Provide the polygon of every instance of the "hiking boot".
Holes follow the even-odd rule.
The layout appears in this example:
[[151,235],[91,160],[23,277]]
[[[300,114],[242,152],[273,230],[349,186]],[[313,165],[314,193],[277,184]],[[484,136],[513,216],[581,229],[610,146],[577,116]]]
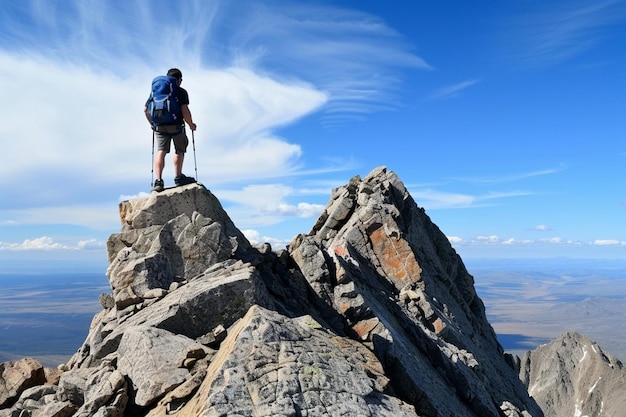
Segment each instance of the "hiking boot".
[[156,181],[155,179],[154,185],[152,190],[158,192],[160,192],[164,190],[164,183],[162,179],[157,179]]
[[179,174],[181,175],[176,176],[174,181],[177,186],[185,185],[189,184],[197,182],[196,181],[193,177],[189,177],[183,174]]

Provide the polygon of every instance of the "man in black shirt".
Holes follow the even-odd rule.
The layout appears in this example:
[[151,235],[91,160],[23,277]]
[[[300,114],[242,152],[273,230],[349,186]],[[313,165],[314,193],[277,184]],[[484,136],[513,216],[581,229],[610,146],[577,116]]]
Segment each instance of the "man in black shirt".
[[177,118],[177,124],[167,125],[152,126],[152,122],[149,112],[147,102],[144,111],[148,121],[154,129],[157,142],[157,151],[154,163],[154,168],[156,179],[153,185],[153,190],[159,192],[164,189],[164,183],[162,177],[163,170],[165,165],[165,155],[170,152],[170,145],[173,140],[175,151],[173,158],[173,163],[175,167],[175,185],[183,185],[195,182],[194,178],[184,175],[182,171],[185,154],[189,141],[185,131],[185,122],[193,132],[196,130],[196,125],[193,121],[191,113],[188,106],[189,102],[188,92],[179,85],[182,83],[182,73],[178,68],[173,68],[168,71],[167,75],[176,79],[179,87],[175,89],[175,95],[174,99],[178,102],[181,114]]

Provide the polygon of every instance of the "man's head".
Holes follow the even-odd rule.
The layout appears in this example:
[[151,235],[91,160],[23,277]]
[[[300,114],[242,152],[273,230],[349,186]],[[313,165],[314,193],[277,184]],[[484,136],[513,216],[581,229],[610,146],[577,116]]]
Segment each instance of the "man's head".
[[175,68],[170,68],[172,69],[168,70],[167,75],[175,78],[179,81],[183,80],[182,79],[182,73],[179,69]]

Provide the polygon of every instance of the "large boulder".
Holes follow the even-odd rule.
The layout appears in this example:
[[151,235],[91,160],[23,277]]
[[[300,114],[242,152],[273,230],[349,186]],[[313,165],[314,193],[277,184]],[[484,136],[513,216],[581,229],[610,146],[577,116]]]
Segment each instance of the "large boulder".
[[[219,353],[210,364],[206,377],[197,394],[180,410],[181,415],[232,416],[256,416],[260,417],[305,415],[312,416],[363,416],[396,417],[416,415],[413,406],[387,394],[390,388],[381,365],[371,351],[359,343],[347,338],[340,337],[325,329],[310,316],[292,318],[258,307],[253,307],[230,332]],[[156,409],[151,415],[160,415]]]
[[241,259],[252,246],[235,226],[216,198],[201,184],[192,184],[187,186],[170,189],[160,193],[153,193],[148,197],[120,203],[120,215],[122,223],[122,231],[111,236],[107,243],[110,264],[107,273],[118,310],[123,310],[154,296],[156,290],[168,290],[173,283],[191,279],[213,265],[236,256]]
[[208,353],[205,347],[191,339],[181,335],[176,335],[167,331],[148,326],[134,326],[125,331],[117,351],[118,359],[118,371],[123,375],[127,376],[132,383],[134,403],[139,406],[147,406],[161,398],[165,394],[176,388],[190,378],[189,368],[195,364],[195,360],[205,358]]
[[0,408],[11,406],[19,397],[22,392],[29,388],[45,383],[46,379],[43,366],[36,360],[32,358],[25,358],[20,360],[0,363]]
[[55,396],[58,401],[47,403],[44,409],[44,415],[51,415],[68,412],[75,417],[86,417],[93,416],[98,413],[112,417],[120,417],[128,402],[127,382],[123,374],[112,366],[108,364],[95,368],[78,368],[67,371],[60,378]]

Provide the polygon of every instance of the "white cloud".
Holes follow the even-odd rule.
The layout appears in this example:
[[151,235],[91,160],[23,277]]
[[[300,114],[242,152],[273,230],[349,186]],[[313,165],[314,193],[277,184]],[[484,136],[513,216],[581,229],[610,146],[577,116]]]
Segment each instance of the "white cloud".
[[451,244],[459,244],[463,242],[463,240],[461,237],[453,236],[447,236],[447,238]]
[[303,217],[307,218],[317,216],[322,212],[325,206],[320,204],[300,203],[293,205],[281,203],[280,204],[264,206],[263,212],[270,214],[286,215],[290,216]]
[[475,237],[476,242],[492,244],[495,243],[500,243],[501,239],[496,235],[480,235]]
[[541,242],[553,244],[562,244],[567,242],[562,238],[560,237],[551,237],[553,238],[540,239]]
[[281,201],[287,196],[293,193],[293,189],[287,185],[276,183],[278,184],[255,184],[245,186],[239,190],[226,189],[222,190],[218,189],[213,191],[219,199],[252,206],[254,209],[259,210],[267,206]]
[[129,200],[133,199],[144,198],[149,197],[150,193],[146,192],[139,192],[139,193],[131,195],[126,195],[124,194],[120,195],[119,200],[120,202]]
[[247,239],[253,244],[269,243],[274,250],[281,249],[287,246],[291,242],[286,240],[272,237],[265,236],[261,236],[260,232],[256,230],[252,229],[245,229],[241,231]]
[[46,251],[69,250],[77,249],[77,247],[72,247],[56,242],[50,237],[46,236],[42,236],[34,239],[26,239],[20,243],[12,243],[0,242],[0,250],[17,251],[26,251],[37,250]]
[[42,236],[32,239],[24,239],[21,243],[0,242],[0,251],[22,252],[29,251],[77,251],[100,250],[106,247],[106,243],[95,239],[80,240],[73,244],[69,243],[61,243],[49,236]]
[[244,235],[251,243],[255,244],[262,243],[260,234],[257,230],[251,229],[244,229],[242,230],[241,230]]
[[103,242],[96,239],[90,239],[88,240],[82,240],[78,242],[76,248],[80,250],[84,250],[99,249],[106,248],[106,244]]
[[626,242],[623,242],[618,240],[612,239],[599,239],[592,242],[592,245],[603,246],[611,246],[626,245]]
[[[147,125],[139,119],[141,98],[146,94],[140,91],[135,80],[122,80],[76,67],[65,65],[42,58],[30,59],[19,58],[0,52],[0,73],[12,81],[5,86],[5,94],[16,98],[11,102],[0,103],[0,111],[11,123],[6,124],[6,134],[14,139],[6,142],[6,151],[17,157],[7,159],[0,167],[0,181],[11,184],[10,177],[17,174],[27,178],[53,178],[60,174],[81,181],[86,177],[117,179],[126,177],[137,170],[137,156],[145,152],[145,143],[138,139]],[[49,186],[59,186],[52,181]]]
[[563,246],[567,245],[572,246],[580,246],[582,242],[564,239],[560,237],[555,237],[537,240],[513,238],[514,237],[502,238],[497,235],[478,235],[471,239],[465,239],[458,237],[451,239],[449,236],[448,238],[452,244],[465,246],[469,245],[474,246],[478,246],[482,245],[487,246],[506,246],[510,247],[515,246],[524,246],[533,245],[538,247],[547,245],[558,245]]
[[[214,194],[225,204],[234,204],[227,210],[236,223],[247,227],[276,224],[288,217],[307,218],[316,217],[321,213],[325,206],[321,204],[306,202],[292,203],[288,201],[303,195],[311,195],[308,190],[301,192],[287,185],[275,183],[277,184],[256,184],[246,186],[239,190],[215,190]],[[329,194],[329,190],[320,190],[325,195]]]

